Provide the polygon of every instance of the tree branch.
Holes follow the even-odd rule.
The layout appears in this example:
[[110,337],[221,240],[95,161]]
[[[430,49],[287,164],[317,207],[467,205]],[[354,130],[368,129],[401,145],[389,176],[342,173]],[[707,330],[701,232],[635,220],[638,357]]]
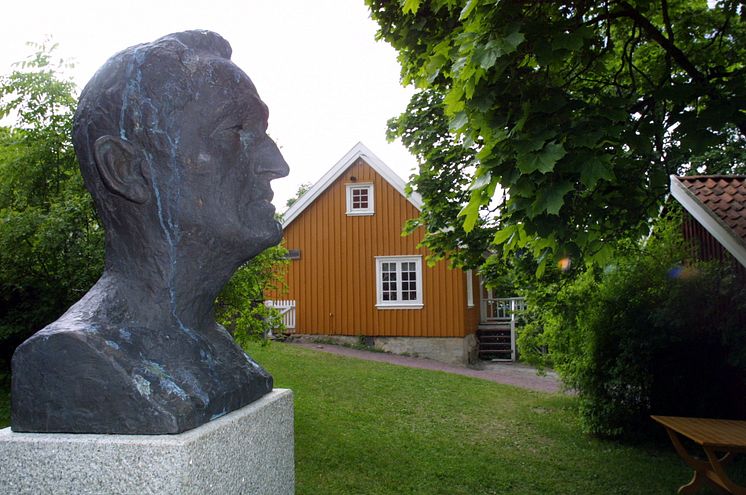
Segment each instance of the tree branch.
[[[606,12],[590,19],[582,23],[584,24],[582,25],[589,26],[597,24],[601,21],[609,21],[620,18],[630,17],[626,11],[622,11],[608,12],[608,5]],[[610,40],[610,22],[607,26],[607,35]]]
[[666,51],[673,59],[695,82],[704,86],[709,87],[708,81],[705,75],[699,71],[683,52],[674,44],[672,40],[663,35],[650,20],[643,15],[626,1],[622,1],[618,3],[624,10],[619,12],[625,13],[627,17],[635,21],[640,28],[654,41]]
[[672,26],[669,15],[668,4],[668,0],[661,0],[661,5],[662,15],[667,35],[669,40],[673,43],[674,39],[674,34]]

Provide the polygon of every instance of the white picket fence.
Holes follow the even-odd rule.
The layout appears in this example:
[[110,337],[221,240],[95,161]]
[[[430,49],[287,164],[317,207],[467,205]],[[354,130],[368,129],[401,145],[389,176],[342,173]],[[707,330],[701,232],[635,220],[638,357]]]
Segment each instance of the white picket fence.
[[272,307],[279,310],[285,329],[290,332],[295,329],[296,321],[296,300],[267,300],[264,304],[269,307]]

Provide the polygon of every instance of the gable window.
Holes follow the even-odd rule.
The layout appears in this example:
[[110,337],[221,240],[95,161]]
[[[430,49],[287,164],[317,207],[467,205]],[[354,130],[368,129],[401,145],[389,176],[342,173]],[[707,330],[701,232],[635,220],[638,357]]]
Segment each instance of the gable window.
[[377,307],[383,309],[418,309],[423,307],[422,299],[422,256],[377,256],[376,261]]
[[374,189],[372,183],[366,184],[359,184],[346,184],[347,200],[346,202],[347,208],[346,214],[351,216],[356,215],[373,215],[374,211]]

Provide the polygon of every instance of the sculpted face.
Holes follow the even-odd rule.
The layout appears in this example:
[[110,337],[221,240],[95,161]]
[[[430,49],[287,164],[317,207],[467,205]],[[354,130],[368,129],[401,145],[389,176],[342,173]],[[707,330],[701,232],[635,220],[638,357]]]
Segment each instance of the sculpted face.
[[181,115],[192,117],[189,121],[182,123],[176,154],[179,165],[176,172],[185,174],[178,179],[179,225],[182,235],[190,235],[207,244],[215,243],[242,251],[248,258],[279,242],[282,235],[280,224],[274,219],[275,210],[271,202],[273,194],[269,181],[289,174],[288,166],[276,145],[267,134],[268,109],[259,97],[253,84],[245,73],[228,60],[216,58],[207,61],[204,65],[206,75],[195,97]]

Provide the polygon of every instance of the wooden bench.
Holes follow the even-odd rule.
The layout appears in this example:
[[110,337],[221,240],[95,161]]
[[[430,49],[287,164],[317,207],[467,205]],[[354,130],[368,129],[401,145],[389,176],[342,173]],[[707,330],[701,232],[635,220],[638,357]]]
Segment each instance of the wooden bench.
[[[679,488],[678,494],[690,494],[695,492],[704,482],[708,481],[729,493],[737,495],[746,495],[746,488],[736,484],[727,476],[724,467],[732,458],[735,453],[746,452],[746,421],[660,416],[651,416],[652,419],[664,426],[679,456],[695,471],[692,480]],[[701,446],[707,456],[707,460],[693,458],[687,451],[679,439],[679,435],[686,437]]]

